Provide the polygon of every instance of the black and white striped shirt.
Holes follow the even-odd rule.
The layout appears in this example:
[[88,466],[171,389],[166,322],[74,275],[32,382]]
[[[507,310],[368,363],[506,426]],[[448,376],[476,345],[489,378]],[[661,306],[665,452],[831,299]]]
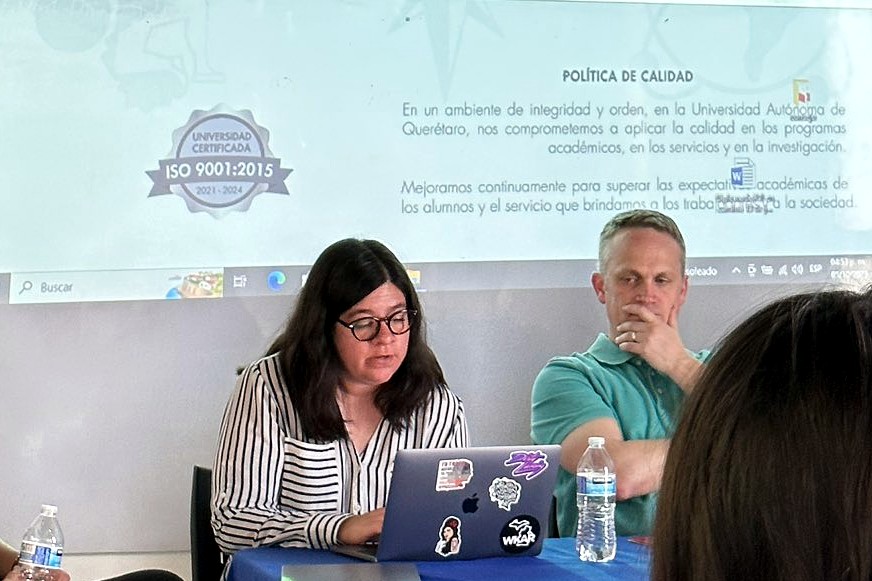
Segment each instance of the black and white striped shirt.
[[358,455],[349,439],[317,444],[302,434],[299,418],[293,407],[281,373],[277,354],[253,362],[239,377],[223,417],[213,475],[212,502],[212,524],[218,544],[225,553],[248,547],[266,545],[323,548],[336,544],[340,524],[351,515],[364,513],[385,506],[394,459],[398,450],[409,448],[463,447],[468,445],[468,430],[461,400],[446,388],[435,388],[428,403],[413,414],[406,429],[395,431],[385,419],[379,425],[363,453]]

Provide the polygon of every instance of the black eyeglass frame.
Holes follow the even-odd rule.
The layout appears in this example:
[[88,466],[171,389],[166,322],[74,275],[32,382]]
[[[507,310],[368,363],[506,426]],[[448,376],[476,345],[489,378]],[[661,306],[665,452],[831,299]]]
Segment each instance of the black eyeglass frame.
[[[381,331],[382,323],[393,335],[398,336],[410,332],[418,312],[416,309],[400,309],[383,318],[371,316],[361,317],[347,323],[338,318],[336,322],[351,331],[353,337],[360,342],[367,342],[376,339]],[[375,321],[376,325],[374,334],[370,338],[361,339],[355,330],[355,325],[359,324],[364,321]],[[400,314],[406,314],[408,318],[408,324],[407,328],[399,332],[395,331],[392,327],[393,320]]]

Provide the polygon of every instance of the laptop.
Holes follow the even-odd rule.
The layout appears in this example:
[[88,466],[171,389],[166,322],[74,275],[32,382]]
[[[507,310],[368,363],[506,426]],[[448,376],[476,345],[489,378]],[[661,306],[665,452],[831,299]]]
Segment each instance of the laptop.
[[560,445],[496,446],[470,448],[420,449],[399,450],[395,459],[382,532],[378,543],[362,545],[338,545],[332,548],[336,552],[371,561],[411,560],[418,561],[473,559],[485,557],[530,556],[540,554],[544,537],[548,537],[549,513],[559,466]]

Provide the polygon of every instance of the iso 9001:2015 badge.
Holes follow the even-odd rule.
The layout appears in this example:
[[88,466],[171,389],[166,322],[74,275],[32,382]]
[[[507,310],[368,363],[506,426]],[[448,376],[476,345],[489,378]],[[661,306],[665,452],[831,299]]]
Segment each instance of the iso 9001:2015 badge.
[[285,180],[292,170],[280,167],[280,159],[275,157],[269,149],[269,131],[255,122],[252,113],[247,110],[231,110],[221,104],[209,111],[195,110],[186,124],[173,132],[173,146],[168,158],[159,160],[159,169],[146,172],[154,183],[148,197],[174,193],[184,199],[190,212],[206,211],[217,218],[229,211],[247,211],[255,195],[265,192],[289,195]]

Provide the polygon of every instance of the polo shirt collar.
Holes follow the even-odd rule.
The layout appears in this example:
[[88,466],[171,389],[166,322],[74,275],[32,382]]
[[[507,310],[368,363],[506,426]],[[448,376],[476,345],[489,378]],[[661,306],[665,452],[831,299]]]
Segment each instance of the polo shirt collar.
[[600,333],[592,346],[588,349],[588,353],[598,361],[603,364],[612,365],[619,365],[630,361],[635,355],[631,353],[621,350],[605,333]]

